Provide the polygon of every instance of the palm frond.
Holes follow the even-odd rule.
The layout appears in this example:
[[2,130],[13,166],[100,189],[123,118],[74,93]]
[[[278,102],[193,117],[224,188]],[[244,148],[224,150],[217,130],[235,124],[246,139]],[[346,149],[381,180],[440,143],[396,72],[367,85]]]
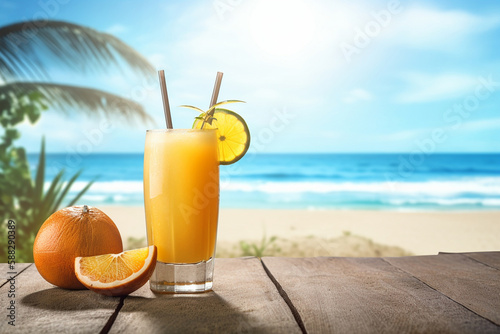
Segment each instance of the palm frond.
[[64,170],[60,170],[56,176],[55,176],[46,192],[44,192],[43,197],[41,201],[41,206],[38,208],[39,212],[38,222],[43,222],[51,214],[50,209],[53,205],[56,200],[56,196],[60,193],[63,185],[62,183],[62,179],[65,173]]
[[139,53],[119,39],[109,34],[100,32],[91,28],[63,21],[37,20],[12,24],[0,28],[0,78],[7,82],[13,80],[26,79],[45,80],[49,78],[45,67],[47,58],[63,63],[72,69],[76,67],[84,73],[90,70],[108,71],[113,64],[118,68],[119,63],[124,61],[134,70],[143,75],[151,75],[155,73],[154,67]]
[[35,91],[40,92],[44,97],[48,105],[68,115],[71,109],[81,111],[91,116],[96,116],[96,114],[101,114],[113,119],[121,119],[134,125],[136,118],[146,124],[154,124],[153,119],[148,115],[140,104],[131,100],[106,92],[91,88],[42,82],[15,82],[4,85],[0,85],[0,96],[11,93],[20,94],[29,94]]
[[54,212],[61,206],[62,202],[70,190],[73,184],[83,171],[81,168],[80,170],[71,177],[69,181],[67,181],[63,189],[57,194],[57,198],[56,199],[52,204],[51,208],[50,209],[51,212]]
[[93,180],[91,180],[71,201],[67,206],[71,206],[75,205],[78,201],[83,195],[92,185],[95,181],[95,179]]

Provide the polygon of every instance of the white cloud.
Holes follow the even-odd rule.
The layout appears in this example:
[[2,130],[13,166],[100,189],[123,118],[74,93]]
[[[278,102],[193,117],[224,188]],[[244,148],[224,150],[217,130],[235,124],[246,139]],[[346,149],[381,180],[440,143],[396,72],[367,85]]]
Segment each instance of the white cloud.
[[117,35],[125,32],[129,29],[127,27],[121,24],[115,24],[106,29],[106,32],[113,35]]
[[[346,2],[291,0],[287,2],[270,0],[222,1],[233,6],[221,19],[213,7],[213,2],[190,4],[162,3],[169,19],[157,22],[158,29],[130,35],[130,42],[158,68],[165,68],[175,127],[191,126],[194,113],[176,107],[181,104],[192,104],[201,107],[208,107],[216,70],[225,72],[219,99],[242,99],[248,103],[235,105],[235,110],[246,119],[257,142],[260,131],[269,125],[275,110],[289,109],[299,116],[269,144],[277,150],[307,150],[316,137],[330,139],[318,144],[317,150],[342,150],[342,142],[338,138],[350,138],[354,149],[373,146],[379,150],[405,148],[418,138],[428,135],[431,120],[413,123],[404,113],[399,113],[400,106],[390,103],[391,95],[386,93],[394,83],[394,77],[410,66],[416,72],[424,65],[424,73],[406,73],[395,100],[402,102],[437,101],[444,98],[463,97],[473,92],[478,78],[468,74],[480,72],[468,63],[459,69],[453,60],[442,71],[430,72],[443,58],[432,58],[436,50],[467,56],[466,50],[479,51],[482,45],[479,34],[498,25],[499,19],[491,14],[481,15],[455,10],[451,11],[402,3],[403,11],[395,15],[352,64],[347,63],[338,47],[341,42],[352,43],[357,28],[361,28],[374,19],[371,13],[386,9],[387,1],[375,2],[364,1]],[[106,90],[127,97],[135,95],[142,84],[141,80],[129,80],[112,73],[94,73],[86,77],[85,85]],[[369,107],[381,117],[391,119],[390,125],[382,125],[376,129],[380,134],[365,133],[364,128],[372,124],[371,118],[357,119],[358,104],[374,101]],[[149,95],[141,101],[149,112],[162,124],[161,99],[156,79]],[[83,75],[77,77],[70,71],[58,74],[57,69],[50,69],[55,81],[77,84]],[[128,36],[125,26],[111,22],[107,31],[124,37]],[[64,130],[53,135],[58,139],[66,137],[69,131],[79,131],[62,123],[56,127]],[[51,139],[50,150],[65,150],[65,142]],[[485,54],[476,64],[493,68],[489,56]],[[125,132],[120,125],[116,132],[132,138],[130,131]],[[342,133],[348,120],[357,125]],[[295,147],[298,137],[308,137],[302,142],[303,147]],[[141,143],[144,137],[141,131],[133,140]],[[130,148],[118,141],[116,146],[125,150]],[[404,64],[392,64],[393,59],[404,60]],[[40,130],[34,139],[38,150]],[[422,115],[430,115],[433,108],[425,109]],[[131,21],[128,33],[136,32]],[[44,123],[43,129],[50,129],[52,124]],[[104,151],[109,146],[101,146],[97,150]],[[470,125],[486,128],[487,124]],[[401,124],[396,130],[391,124]],[[463,128],[467,129],[468,122],[463,122]],[[306,22],[306,29],[298,30]],[[302,11],[306,19],[300,20]]]
[[[376,141],[385,144],[389,147],[395,147],[400,144],[400,151],[405,151],[415,149],[417,142],[426,138],[432,138],[432,134],[434,130],[439,129],[443,130],[445,135],[452,139],[441,145],[454,145],[458,144],[456,151],[475,151],[478,147],[482,147],[487,150],[493,150],[486,147],[498,142],[493,140],[486,141],[482,144],[478,144],[479,134],[486,131],[497,131],[500,136],[500,118],[492,118],[494,119],[471,120],[467,120],[462,123],[459,128],[455,129],[451,127],[442,126],[432,127],[423,127],[412,129],[408,129],[384,134],[380,134],[375,137],[365,138],[372,142]],[[463,143],[470,146],[470,149],[465,146],[461,147]],[[446,150],[446,146],[439,146],[441,148]]]
[[155,67],[160,68],[165,68],[167,63],[167,59],[165,55],[162,53],[153,53],[149,55],[147,55],[147,58]]
[[343,99],[344,103],[349,103],[347,104],[354,103],[360,101],[368,101],[373,99],[373,95],[369,92],[367,90],[361,89],[354,89],[350,91],[349,91]]
[[432,49],[449,52],[457,52],[457,47],[465,48],[468,40],[472,40],[475,34],[483,32],[499,26],[500,24],[500,16],[491,14],[485,15],[477,15],[458,10],[441,10],[429,7],[415,6],[416,7],[405,8],[401,14],[390,24],[386,38],[395,43],[418,49]]
[[396,142],[403,143],[412,143],[415,139],[420,138],[429,134],[431,130],[427,128],[419,128],[417,129],[412,129],[406,130],[385,134],[381,134],[377,136],[380,141],[387,143],[392,143]]
[[407,90],[403,92],[396,97],[396,101],[406,103],[433,101],[452,98],[465,94],[469,94],[474,92],[474,88],[478,83],[477,77],[468,75],[455,73],[438,74],[408,73],[402,76],[409,86]]
[[[339,34],[344,30],[336,28],[340,22],[335,19],[344,17],[343,6],[334,11],[329,3],[314,3],[298,0],[283,2],[284,1],[261,1],[243,2],[224,14],[223,20],[215,13],[208,15],[211,6],[193,8],[188,13],[180,11],[176,25],[180,27],[187,26],[190,28],[183,31],[183,37],[151,54],[158,52],[166,55],[170,65],[183,64],[172,71],[168,84],[172,91],[172,96],[179,99],[179,104],[190,104],[204,107],[209,101],[216,71],[225,72],[219,99],[242,99],[249,103],[237,107],[249,124],[255,126],[254,131],[259,132],[259,126],[267,126],[270,109],[288,107],[301,112],[316,110],[309,117],[312,121],[321,122],[331,111],[325,107],[331,93],[331,89],[342,81],[342,73],[346,72],[345,61],[338,49]],[[296,19],[306,6],[308,9],[304,21],[298,24]],[[309,24],[308,28],[296,35],[290,34],[300,28],[303,23]],[[271,30],[265,35],[265,29],[256,29],[255,25],[261,25]],[[266,22],[272,16],[278,25]],[[196,94],[199,98],[193,99],[192,94]],[[300,44],[295,38],[301,37]],[[163,60],[159,56],[158,63]]]
[[316,134],[316,136],[322,140],[342,140],[346,134],[342,132],[338,131],[322,131]]
[[500,118],[494,118],[492,119],[486,119],[471,121],[467,121],[463,123],[460,127],[460,130],[474,132],[479,131],[500,130]]

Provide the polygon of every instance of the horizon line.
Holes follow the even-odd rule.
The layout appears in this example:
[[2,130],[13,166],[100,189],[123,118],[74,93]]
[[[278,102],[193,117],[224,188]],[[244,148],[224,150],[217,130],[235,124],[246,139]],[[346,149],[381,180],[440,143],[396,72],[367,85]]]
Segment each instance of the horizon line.
[[[416,152],[371,152],[361,151],[359,152],[247,152],[247,154],[272,155],[270,154],[319,154],[317,155],[326,154],[389,154],[395,154],[410,155]],[[141,151],[123,152],[117,151],[99,152],[87,153],[83,153],[63,151],[57,152],[46,152],[46,154],[75,154],[84,156],[89,155],[104,155],[109,154],[113,155],[122,154],[142,154],[145,152]],[[439,151],[430,153],[420,152],[415,153],[428,155],[430,156],[436,154],[500,154],[500,151],[497,152],[493,151],[486,152],[480,151],[475,152],[471,151]],[[40,152],[31,152],[26,155],[38,155]]]

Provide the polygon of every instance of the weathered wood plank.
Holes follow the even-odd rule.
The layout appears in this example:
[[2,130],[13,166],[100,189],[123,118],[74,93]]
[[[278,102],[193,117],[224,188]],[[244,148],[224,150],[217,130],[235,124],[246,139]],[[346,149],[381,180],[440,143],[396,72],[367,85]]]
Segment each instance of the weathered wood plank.
[[500,271],[480,263],[461,254],[440,254],[437,256],[421,256],[398,258],[387,258],[386,260],[417,278],[426,284],[466,307],[476,313],[500,326]]
[[329,332],[348,333],[461,333],[465,332],[498,333],[500,328],[470,311],[380,258],[263,258],[263,262],[287,294],[299,313],[308,333],[325,333]]
[[214,332],[227,333],[261,332],[284,333],[300,333],[300,330],[292,315],[290,310],[263,269],[261,262],[255,258],[243,258],[238,259],[216,259],[215,263],[214,284],[214,291],[209,293],[194,295],[164,295],[152,293],[148,284],[126,298],[115,322],[111,328],[110,333],[192,333],[199,332],[210,333]]
[[[66,290],[55,287],[47,282],[39,275],[35,265],[32,265],[15,278],[15,297],[9,297],[10,283],[3,286],[0,290],[0,303],[2,311],[0,325],[0,333],[98,333],[103,328],[119,302],[119,298],[105,297],[87,290]],[[15,327],[8,324],[6,316],[8,312],[7,308],[13,299],[15,303]],[[5,264],[1,264],[0,269],[5,273],[7,268]],[[16,269],[22,267],[18,265]]]
[[465,253],[463,254],[478,261],[492,267],[500,270],[500,252],[477,252],[473,253]]
[[33,264],[31,263],[19,263],[14,265],[14,269],[11,269],[10,265],[6,263],[0,263],[0,272],[1,272],[3,276],[1,278],[0,284],[0,288],[2,288],[8,281],[12,276],[16,276],[18,275],[24,270],[31,265]]

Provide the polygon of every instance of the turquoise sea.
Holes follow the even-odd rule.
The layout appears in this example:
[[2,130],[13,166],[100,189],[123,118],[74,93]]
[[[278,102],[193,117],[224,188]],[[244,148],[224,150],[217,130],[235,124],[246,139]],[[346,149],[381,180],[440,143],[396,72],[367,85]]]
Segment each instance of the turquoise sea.
[[[221,208],[272,208],[337,209],[416,210],[500,210],[500,154],[445,154],[413,155],[403,154],[249,154],[235,164],[221,167]],[[72,174],[81,168],[84,172],[74,186],[72,194],[83,187],[89,180],[96,179],[95,183],[80,202],[95,206],[112,205],[143,205],[142,179],[143,169],[143,154],[48,154],[46,179],[50,181],[62,167]],[[38,157],[30,154],[29,159],[34,172]]]

